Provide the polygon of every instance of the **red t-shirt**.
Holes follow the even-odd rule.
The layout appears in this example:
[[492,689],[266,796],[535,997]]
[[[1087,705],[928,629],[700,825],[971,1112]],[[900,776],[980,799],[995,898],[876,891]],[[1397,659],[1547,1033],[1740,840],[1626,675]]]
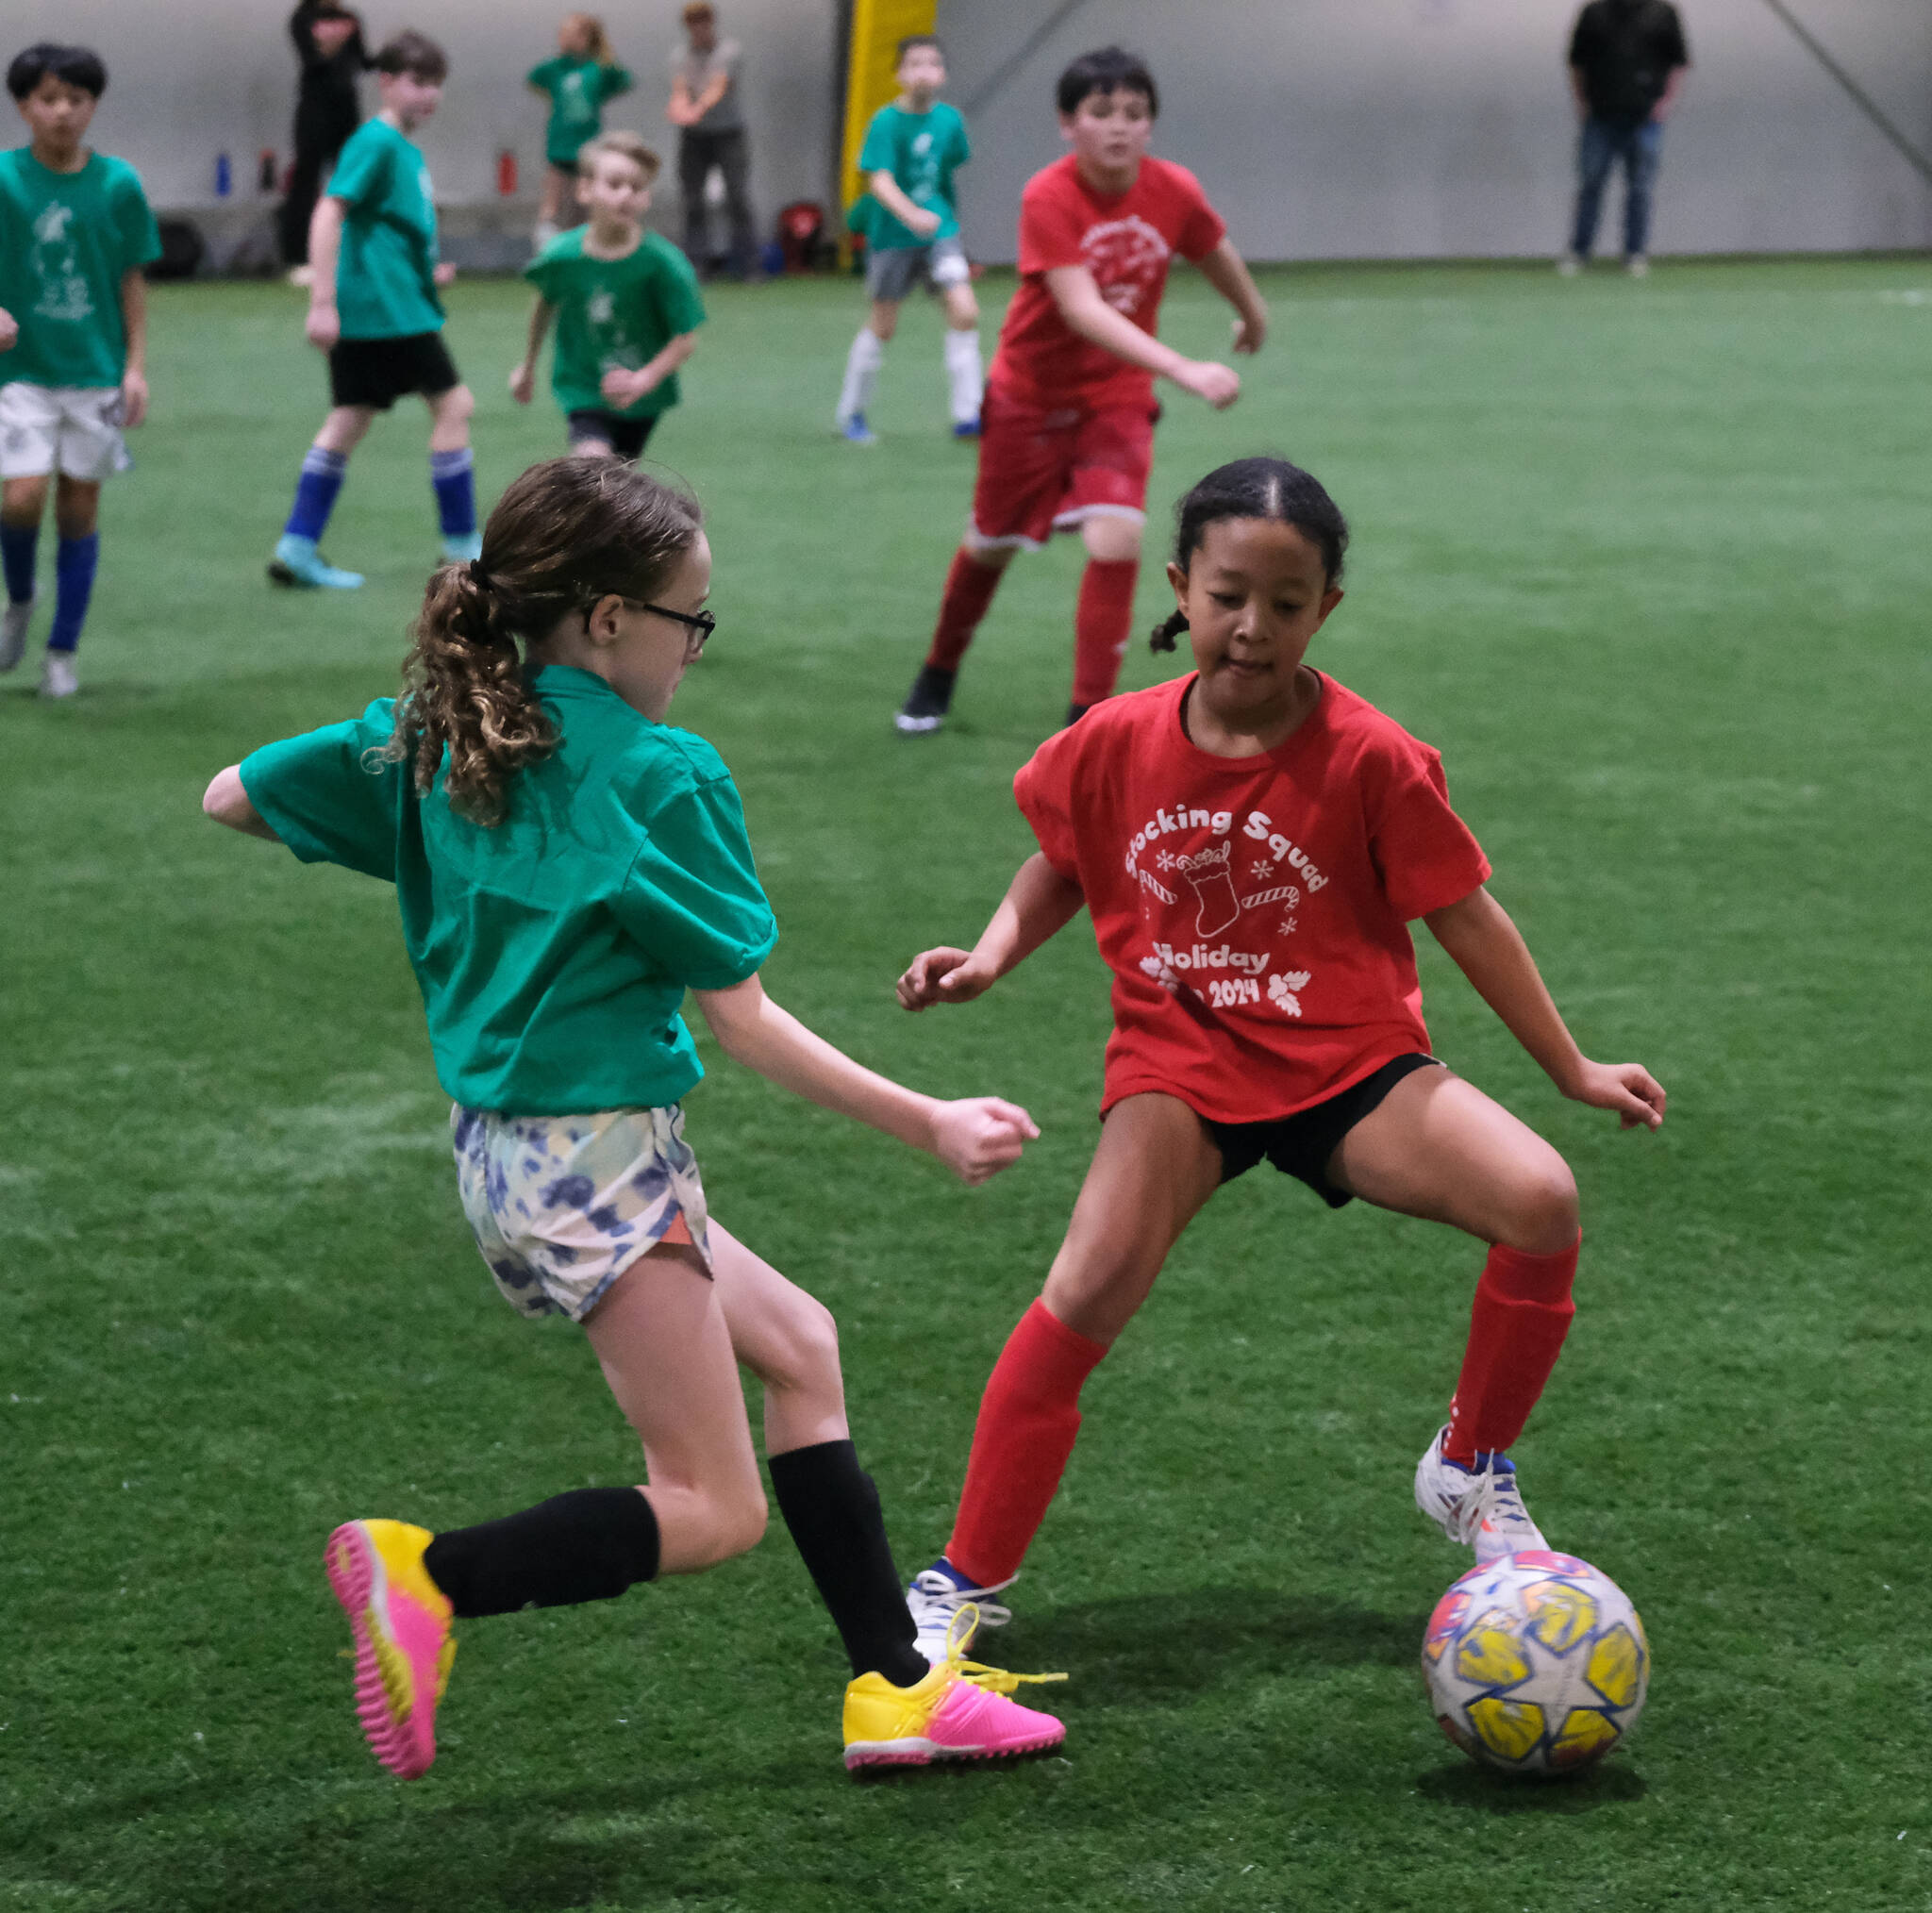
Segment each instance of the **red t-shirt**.
[[1274,752],[1238,759],[1211,756],[1188,740],[1179,713],[1189,676],[1105,702],[1042,745],[1015,779],[1015,795],[1052,867],[1080,884],[1112,982],[1115,1028],[1107,1047],[1103,1110],[1134,1092],[1165,1091],[1211,1120],[1245,1123],[1282,1118],[1337,1094],[1400,1055],[1429,1049],[1408,922],[1461,899],[1488,879],[1490,863],[1450,804],[1438,753],[1325,674],[1315,709]]
[[1005,319],[990,378],[1035,404],[1098,408],[1152,400],[1152,376],[1069,329],[1044,281],[1048,270],[1083,264],[1091,272],[1108,305],[1149,334],[1154,334],[1172,254],[1195,261],[1213,250],[1226,230],[1191,172],[1176,164],[1144,156],[1133,186],[1124,194],[1104,197],[1087,184],[1071,154],[1034,175],[1024,190],[1019,230],[1020,286]]

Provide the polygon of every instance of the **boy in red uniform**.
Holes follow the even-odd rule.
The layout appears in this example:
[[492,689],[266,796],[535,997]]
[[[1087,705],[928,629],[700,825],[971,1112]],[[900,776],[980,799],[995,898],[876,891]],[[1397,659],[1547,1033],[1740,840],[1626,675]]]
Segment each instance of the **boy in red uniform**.
[[1019,234],[1020,288],[1008,312],[984,398],[978,470],[971,523],[950,570],[929,654],[894,722],[903,734],[936,731],[948,712],[959,664],[1015,551],[1040,548],[1053,530],[1079,528],[1089,555],[1075,618],[1075,668],[1069,723],[1114,690],[1131,621],[1155,420],[1154,375],[1164,376],[1221,410],[1240,395],[1240,375],[1220,362],[1190,360],[1159,341],[1155,332],[1169,263],[1175,253],[1194,263],[1236,311],[1233,351],[1257,352],[1266,334],[1267,309],[1219,217],[1188,170],[1147,154],[1158,96],[1144,63],[1115,46],[1082,55],[1058,81],[1059,127],[1071,153],[1032,178],[1024,191]]

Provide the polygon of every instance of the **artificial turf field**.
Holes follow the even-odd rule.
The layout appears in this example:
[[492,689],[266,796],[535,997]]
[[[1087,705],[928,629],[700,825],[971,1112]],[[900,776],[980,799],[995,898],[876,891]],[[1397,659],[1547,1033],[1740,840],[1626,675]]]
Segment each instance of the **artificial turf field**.
[[[259,741],[344,716],[389,690],[433,541],[420,408],[380,425],[357,459],[325,550],[371,577],[357,597],[275,595],[261,575],[325,390],[286,288],[156,289],[152,420],[105,504],[103,576],[70,705],[0,690],[5,1000],[5,1679],[0,1681],[0,1908],[316,1913],[889,1909],[1932,1907],[1927,1497],[1925,826],[1932,272],[1926,260],[1662,266],[1648,284],[1511,270],[1302,270],[1263,274],[1277,329],[1230,414],[1171,398],[1151,493],[1158,509],[1222,458],[1280,448],[1320,474],[1355,522],[1348,595],[1312,657],[1443,750],[1455,794],[1587,1053],[1647,1062],[1673,1098],[1657,1138],[1559,1100],[1432,945],[1421,953],[1436,1050],[1556,1140],[1579,1174],[1587,1232],[1575,1333],[1518,1455],[1539,1521],[1634,1594],[1657,1655],[1649,1710],[1630,1746],[1572,1784],[1511,1785],[1468,1768],[1431,1723],[1413,1670],[1424,1617],[1462,1561],[1411,1509],[1408,1475],[1453,1383],[1479,1248],[1440,1228],[1318,1201],[1264,1169],[1217,1198],[1086,1395],[1087,1431],[990,1658],[1074,1675],[1043,1697],[1069,1723],[1063,1759],[854,1784],[838,1762],[842,1657],[778,1524],[751,1557],[608,1604],[467,1625],[426,1780],[394,1783],[361,1745],[320,1549],[338,1520],[375,1512],[452,1526],[636,1472],[633,1443],[569,1323],[526,1324],[497,1300],[457,1211],[445,1122],[387,889],[215,829],[197,811],[206,778]],[[890,984],[918,948],[973,938],[1029,842],[1008,783],[1065,706],[1077,550],[1069,543],[1010,573],[939,737],[901,740],[887,723],[921,655],[974,462],[944,436],[936,315],[908,309],[864,453],[826,429],[859,290],[837,281],[719,290],[685,401],[653,445],[708,504],[720,631],[674,711],[732,764],[783,934],[765,978],[775,997],[864,1060],[938,1090],[1020,1099],[1045,1131],[1021,1165],[981,1190],[722,1063],[687,1106],[716,1214],[838,1312],[856,1430],[908,1569],[943,1541],[980,1386],[1053,1253],[1091,1146],[1107,1002],[1083,923],[973,1008],[905,1018]],[[506,397],[526,301],[511,282],[455,288],[450,339],[475,390],[481,497],[561,442],[556,411]],[[1191,274],[1170,294],[1166,336],[1203,356],[1225,340],[1221,308]],[[1128,685],[1175,671],[1136,643]],[[1165,608],[1149,564],[1139,622]],[[989,278],[988,338],[1011,284]]]

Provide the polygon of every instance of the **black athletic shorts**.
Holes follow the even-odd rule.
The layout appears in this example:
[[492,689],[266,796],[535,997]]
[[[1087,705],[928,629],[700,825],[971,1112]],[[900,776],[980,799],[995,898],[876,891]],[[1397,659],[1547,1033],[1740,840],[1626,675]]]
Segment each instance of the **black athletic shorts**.
[[339,407],[367,407],[387,411],[398,398],[416,393],[434,399],[461,382],[439,331],[407,336],[339,341],[328,354],[332,403]]
[[1342,1206],[1354,1198],[1329,1183],[1324,1173],[1332,1155],[1347,1133],[1378,1106],[1397,1082],[1419,1069],[1441,1066],[1433,1056],[1413,1052],[1397,1057],[1334,1096],[1286,1118],[1262,1123],[1233,1124],[1200,1119],[1223,1156],[1223,1183],[1242,1175],[1265,1157],[1277,1169],[1306,1183],[1332,1207]]
[[575,409],[567,414],[569,442],[574,447],[588,440],[608,444],[619,457],[634,461],[641,456],[660,414],[629,418],[598,409]]

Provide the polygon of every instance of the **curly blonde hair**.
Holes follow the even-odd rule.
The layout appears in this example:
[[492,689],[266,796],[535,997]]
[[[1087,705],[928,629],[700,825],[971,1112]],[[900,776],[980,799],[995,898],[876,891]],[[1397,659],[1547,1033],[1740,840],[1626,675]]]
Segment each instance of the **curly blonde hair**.
[[646,602],[660,591],[699,535],[703,515],[696,500],[620,460],[562,457],[530,467],[507,489],[485,526],[482,557],[473,563],[445,563],[432,574],[412,631],[391,737],[375,754],[381,760],[408,764],[416,790],[427,795],[440,776],[452,809],[482,825],[494,825],[506,816],[513,774],[549,755],[557,747],[557,727],[534,690],[531,648],[572,613],[586,613],[606,595]]

